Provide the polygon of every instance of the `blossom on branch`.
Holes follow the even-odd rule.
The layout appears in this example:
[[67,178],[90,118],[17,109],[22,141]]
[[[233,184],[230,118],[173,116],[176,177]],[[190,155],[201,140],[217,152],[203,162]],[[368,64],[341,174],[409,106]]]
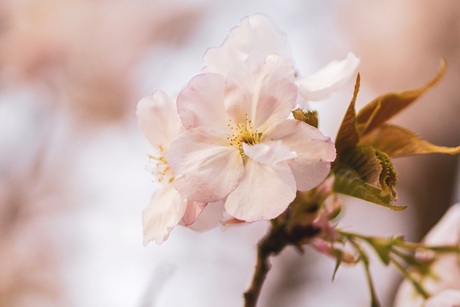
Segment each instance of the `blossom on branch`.
[[177,100],[178,111],[184,126],[187,130],[172,142],[167,158],[174,172],[181,176],[175,180],[174,185],[182,196],[188,199],[200,202],[212,202],[224,199],[226,211],[235,218],[247,221],[275,218],[285,210],[295,197],[297,190],[303,191],[312,189],[322,182],[329,173],[331,163],[335,158],[335,148],[330,139],[322,135],[319,130],[301,121],[288,118],[295,105],[298,91],[294,79],[294,70],[290,62],[281,56],[271,55],[264,58],[252,53],[247,59],[236,62],[227,75],[207,73],[196,76],[180,94]]
[[171,169],[166,157],[171,142],[181,130],[181,124],[175,108],[174,100],[162,91],[157,91],[150,97],[143,98],[138,102],[136,113],[139,125],[148,141],[156,151],[156,156],[150,156],[151,164],[149,168],[162,186],[155,192],[149,204],[143,213],[144,235],[144,245],[152,240],[159,244],[166,240],[173,227],[179,223],[198,230],[202,230],[216,226],[221,216],[221,210],[219,204],[214,204],[208,208],[206,214],[200,215],[208,203],[190,201],[179,195],[173,185],[177,177]]
[[[224,74],[228,73],[236,61],[247,59],[250,55],[254,53],[261,57],[265,57],[269,55],[277,55],[293,62],[290,50],[284,36],[277,28],[273,21],[269,18],[263,15],[257,14],[243,19],[238,26],[233,29],[228,37],[224,42],[221,47],[208,49],[204,57],[205,66],[203,72],[215,72]],[[331,93],[341,89],[355,78],[360,61],[351,51],[344,60],[338,61],[333,61],[315,73],[307,77],[299,78],[296,81],[300,94],[303,99],[300,103],[303,106],[305,101],[316,101],[324,99]]]
[[[423,276],[422,283],[428,292],[433,296],[426,301],[424,306],[460,306],[460,265],[459,254],[440,254],[435,257],[427,276]],[[444,216],[427,235],[423,242],[427,245],[442,246],[452,245],[460,247],[460,203],[453,206],[446,212]],[[424,300],[414,289],[408,280],[404,280],[400,287],[396,298],[395,307],[401,306],[418,306],[423,304]],[[423,254],[418,257],[434,257],[434,255],[427,255]],[[442,302],[450,302],[450,304],[441,305]]]

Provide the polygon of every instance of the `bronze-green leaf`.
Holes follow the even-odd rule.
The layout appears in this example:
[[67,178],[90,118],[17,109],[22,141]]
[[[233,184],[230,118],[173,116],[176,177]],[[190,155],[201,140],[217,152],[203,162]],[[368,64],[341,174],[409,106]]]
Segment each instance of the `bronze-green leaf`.
[[363,146],[361,145],[347,151],[339,157],[339,163],[349,166],[358,173],[361,179],[366,183],[380,190],[385,193],[389,193],[392,199],[396,199],[396,192],[393,188],[396,186],[397,178],[396,172],[392,165],[390,158],[383,152],[377,150],[371,146]]
[[355,105],[360,85],[360,75],[358,74],[356,81],[354,90],[353,97],[343,119],[336,138],[335,143],[338,156],[342,153],[348,149],[353,147],[357,145],[359,141],[359,135],[356,126],[356,116]]
[[446,64],[444,60],[441,60],[440,68],[436,76],[425,85],[419,88],[395,93],[390,93],[376,98],[359,111],[357,115],[357,123],[361,137],[384,123],[410,105],[417,99],[439,82],[445,72]]
[[295,119],[302,121],[316,128],[318,128],[318,112],[309,110],[308,111],[304,111],[299,108],[292,111],[292,113]]
[[334,168],[335,181],[334,182],[334,192],[340,193],[358,198],[367,201],[386,207],[390,208],[397,211],[404,210],[407,206],[398,206],[393,204],[394,198],[391,194],[373,186],[365,182],[357,172],[347,165],[337,164]]
[[379,177],[380,188],[386,192],[390,193],[393,199],[396,199],[397,195],[395,188],[397,181],[397,175],[396,171],[393,166],[390,158],[387,154],[381,151],[375,150],[375,155],[379,160],[382,166],[382,170]]
[[340,156],[339,162],[346,165],[350,167],[357,172],[362,180],[366,183],[372,186],[377,188],[381,188],[380,183],[380,175],[382,171],[382,166],[381,162],[378,158],[375,153],[375,149],[370,146],[360,146],[348,150]]
[[388,124],[384,124],[362,137],[360,141],[360,145],[370,145],[374,147],[378,150],[384,152],[391,157],[401,157],[415,155],[435,153],[439,153],[455,155],[460,153],[460,146],[454,147],[447,147],[434,145],[418,137],[415,133],[398,126]]

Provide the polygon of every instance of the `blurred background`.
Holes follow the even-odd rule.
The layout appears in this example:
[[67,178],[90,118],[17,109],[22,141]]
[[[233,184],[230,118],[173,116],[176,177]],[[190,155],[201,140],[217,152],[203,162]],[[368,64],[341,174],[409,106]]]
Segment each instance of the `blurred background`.
[[[242,294],[249,284],[255,260],[255,246],[266,230],[266,222],[216,229],[201,235],[177,226],[163,246],[149,245],[143,248],[141,214],[156,186],[145,167],[150,149],[136,125],[134,110],[138,99],[160,88],[175,96],[202,67],[202,56],[207,48],[219,46],[230,30],[244,17],[256,13],[263,13],[273,18],[290,43],[298,71],[307,76],[332,60],[344,58],[349,50],[361,58],[361,92],[358,99],[358,108],[379,94],[421,86],[435,74],[442,56],[448,62],[448,70],[442,81],[416,104],[394,120],[436,144],[455,146],[460,143],[460,89],[460,4],[455,0],[364,1],[262,0],[182,0],[166,1],[144,0],[1,0],[0,5],[0,307],[7,307],[94,307],[243,306]],[[344,228],[379,235],[404,234],[409,240],[419,240],[453,202],[455,157],[433,155],[396,160],[395,164],[400,173],[399,202],[410,207],[403,212],[396,212],[344,197],[345,209],[341,224]],[[303,256],[289,249],[273,260],[273,268],[263,289],[260,306],[367,306],[369,301],[364,275],[360,268],[341,268],[333,283],[331,278],[335,263],[307,249]],[[320,111],[320,130],[333,138],[352,95],[351,83],[344,91],[314,105]],[[381,267],[375,260],[372,267],[383,306],[390,306],[400,278],[393,270]]]

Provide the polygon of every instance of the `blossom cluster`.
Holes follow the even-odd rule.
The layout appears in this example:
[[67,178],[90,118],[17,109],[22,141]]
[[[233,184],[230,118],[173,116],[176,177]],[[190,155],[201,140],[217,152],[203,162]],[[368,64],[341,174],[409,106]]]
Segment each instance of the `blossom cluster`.
[[150,160],[149,168],[161,186],[154,194],[149,205],[143,212],[144,234],[144,245],[152,240],[161,245],[175,225],[180,224],[199,230],[214,227],[224,220],[253,221],[274,219],[284,212],[295,198],[298,191],[308,191],[318,186],[330,174],[331,164],[336,159],[336,149],[330,138],[324,135],[315,127],[293,117],[292,112],[296,107],[305,110],[309,102],[324,99],[332,92],[341,89],[356,76],[359,59],[350,52],[344,60],[332,62],[311,76],[301,78],[294,65],[290,50],[284,36],[267,16],[254,15],[244,19],[233,29],[220,47],[209,49],[204,56],[204,67],[175,98],[161,91],[157,91],[139,101],[136,112],[140,128],[155,151]]

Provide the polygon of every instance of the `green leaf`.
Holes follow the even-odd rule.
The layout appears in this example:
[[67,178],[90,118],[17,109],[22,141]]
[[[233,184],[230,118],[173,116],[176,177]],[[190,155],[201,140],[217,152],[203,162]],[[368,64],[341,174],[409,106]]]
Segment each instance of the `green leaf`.
[[360,174],[349,166],[342,164],[338,164],[334,166],[333,171],[335,176],[334,187],[335,192],[351,196],[377,204],[397,211],[404,210],[407,206],[398,206],[393,204],[394,198],[392,193],[386,192],[365,182],[361,177]]
[[382,165],[375,153],[375,151],[372,147],[368,146],[361,146],[348,150],[339,157],[339,162],[349,166],[357,172],[362,180],[368,184],[377,188],[380,188],[380,182],[379,178],[382,171]]
[[315,111],[307,110],[309,111],[304,111],[298,108],[293,111],[292,112],[293,115],[295,119],[302,121],[316,128],[318,128],[318,113],[315,109]]
[[360,144],[365,145],[370,145],[392,157],[401,157],[415,155],[435,153],[441,153],[454,155],[460,153],[460,146],[454,147],[447,147],[434,145],[420,138],[414,133],[401,127],[388,124],[383,124],[366,135],[360,140]]
[[395,188],[397,181],[397,175],[396,171],[393,166],[389,157],[386,153],[376,150],[375,151],[376,157],[378,158],[381,164],[382,168],[379,178],[380,187],[385,191],[391,194],[392,198],[396,200],[396,194]]
[[390,158],[384,153],[377,150],[371,146],[358,146],[345,152],[339,158],[339,162],[348,166],[355,170],[364,182],[380,190],[385,193],[389,193],[392,199],[396,199],[396,193],[394,189],[397,181],[397,177],[396,172],[392,165]]
[[360,134],[360,135],[364,135],[381,125],[410,105],[417,99],[439,82],[445,72],[446,64],[444,60],[441,60],[440,68],[436,76],[425,85],[419,88],[396,93],[390,93],[376,98],[359,111],[357,118],[357,122]]
[[359,136],[356,125],[356,116],[355,105],[360,85],[360,75],[358,74],[356,81],[354,90],[353,97],[343,119],[336,138],[335,143],[336,148],[338,156],[345,151],[357,145],[359,141]]

